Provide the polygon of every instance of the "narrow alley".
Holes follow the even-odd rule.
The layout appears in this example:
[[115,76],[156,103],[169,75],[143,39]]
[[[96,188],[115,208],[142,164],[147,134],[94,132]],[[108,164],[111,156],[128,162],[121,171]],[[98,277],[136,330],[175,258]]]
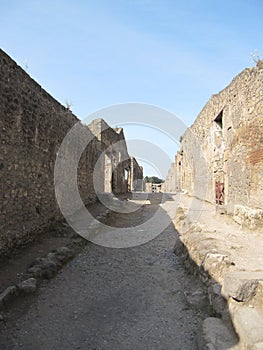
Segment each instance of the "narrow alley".
[[[63,349],[104,350],[108,349],[125,350],[191,350],[196,349],[196,334],[202,320],[209,315],[209,308],[200,282],[192,276],[188,275],[173,252],[176,232],[171,223],[158,237],[143,245],[125,249],[112,249],[90,243],[51,280],[43,281],[36,294],[18,303],[9,309],[4,321],[0,322],[1,350],[21,349],[30,350]],[[142,221],[142,216],[152,215],[158,206],[159,194],[151,194],[151,204],[141,206],[137,212],[129,214],[116,213],[110,216],[110,225],[133,226]]]

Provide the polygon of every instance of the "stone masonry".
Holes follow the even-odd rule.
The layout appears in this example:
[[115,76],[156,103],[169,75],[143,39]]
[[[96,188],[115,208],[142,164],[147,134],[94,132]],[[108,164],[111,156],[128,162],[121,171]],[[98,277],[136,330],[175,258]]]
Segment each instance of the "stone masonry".
[[143,169],[138,163],[136,159],[137,158],[131,157],[131,170],[129,176],[129,184],[132,184],[129,186],[129,190],[134,191],[142,191],[143,189]]
[[263,207],[262,202],[263,192],[263,70],[260,65],[252,68],[246,69],[236,76],[226,88],[211,98],[200,113],[194,123],[185,133],[182,138],[181,147],[176,156],[175,161],[172,165],[167,177],[165,187],[167,192],[185,191],[189,194],[217,205],[228,214],[232,214],[235,221],[252,229],[263,227]]
[[[14,248],[22,246],[33,239],[51,223],[55,220],[61,218],[61,214],[55,198],[54,183],[54,167],[59,148],[64,138],[68,132],[79,120],[71,111],[63,106],[52,97],[6,54],[0,49],[0,128],[1,132],[0,155],[0,256],[11,253]],[[78,166],[78,173],[77,177],[79,193],[84,203],[88,204],[98,200],[93,183],[93,172],[98,159],[101,163],[100,180],[101,184],[100,191],[104,192],[125,193],[128,189],[132,161],[129,157],[122,129],[115,130],[109,127],[102,119],[94,120],[89,126],[80,123],[81,133],[92,134],[92,139],[82,154]]]

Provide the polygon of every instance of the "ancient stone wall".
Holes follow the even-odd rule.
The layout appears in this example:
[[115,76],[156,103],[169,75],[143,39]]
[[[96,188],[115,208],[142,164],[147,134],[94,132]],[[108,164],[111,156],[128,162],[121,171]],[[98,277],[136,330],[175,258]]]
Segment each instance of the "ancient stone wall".
[[[162,183],[150,183],[146,182],[144,188],[145,188],[145,192],[150,193],[158,193],[166,191],[164,189],[164,184]],[[171,192],[170,190],[169,192]]]
[[130,166],[131,170],[129,176],[128,182],[128,186],[130,191],[143,191],[143,169],[138,163],[136,159],[137,158],[131,157],[131,164]]
[[131,173],[131,159],[128,153],[124,134],[122,128],[112,129],[108,125],[103,119],[96,119],[88,126],[92,132],[101,142],[101,157],[100,162],[101,174],[98,186],[100,192],[110,192],[112,191],[116,194],[124,193],[128,191],[128,179],[126,173]]
[[0,125],[1,135],[0,166],[1,190],[0,200],[1,206],[0,210],[1,235],[0,239],[1,253],[9,251],[13,246],[23,244],[30,236],[30,232],[41,227],[53,218],[58,212],[54,194],[53,177],[54,163],[59,146],[67,132],[77,121],[76,117],[57,102],[35,82],[12,60],[4,52],[0,50]]
[[[61,143],[68,132],[78,121],[77,117],[55,100],[4,52],[0,49],[0,128],[1,132],[0,155],[0,255],[7,254],[17,247],[25,244],[31,240],[54,220],[61,217],[60,211],[56,200],[54,186],[54,168],[56,159]],[[116,193],[127,191],[127,184],[124,178],[124,169],[129,168],[130,162],[122,130],[117,131],[110,128],[102,119],[93,122],[90,126],[80,124],[79,128],[84,137],[91,134],[91,140],[83,152],[79,162],[77,178],[79,191],[84,204],[94,202],[97,198],[93,182],[93,174],[96,163],[106,151],[112,165],[108,179],[108,190],[114,189]],[[98,176],[105,187],[105,159]],[[95,130],[99,123],[101,135]],[[121,141],[118,146],[112,147],[117,141]]]
[[164,191],[172,193],[173,192],[177,192],[179,189],[177,182],[177,166],[176,161],[177,159],[175,157],[175,162],[172,163],[168,171],[164,186]]
[[[243,223],[247,222],[248,226],[256,226],[250,222],[262,218],[263,173],[263,70],[258,67],[253,67],[242,72],[222,91],[210,99],[196,119],[192,127],[188,129],[183,137],[180,151],[176,158],[176,178],[175,188],[186,190],[190,194],[219,205],[224,205],[227,212],[235,215],[236,219]],[[243,211],[242,218],[237,216]]]

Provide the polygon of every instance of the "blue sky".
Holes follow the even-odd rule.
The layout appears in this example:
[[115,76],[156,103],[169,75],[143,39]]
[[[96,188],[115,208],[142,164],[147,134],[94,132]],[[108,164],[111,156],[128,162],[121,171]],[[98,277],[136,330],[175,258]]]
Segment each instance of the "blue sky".
[[[135,0],[86,1],[78,0],[44,0],[0,0],[1,8],[0,34],[1,48],[5,51],[51,94],[63,104],[68,100],[73,103],[72,110],[81,119],[104,107],[116,104],[130,102],[140,102],[158,106],[175,114],[189,127],[212,94],[219,92],[243,69],[254,65],[250,54],[256,49],[263,53],[263,28],[262,23],[263,3],[258,0],[209,1]],[[167,148],[171,159],[176,150],[160,136],[158,143]],[[156,134],[151,140],[156,144]],[[152,133],[148,131],[149,139]],[[129,135],[128,128],[125,133]]]

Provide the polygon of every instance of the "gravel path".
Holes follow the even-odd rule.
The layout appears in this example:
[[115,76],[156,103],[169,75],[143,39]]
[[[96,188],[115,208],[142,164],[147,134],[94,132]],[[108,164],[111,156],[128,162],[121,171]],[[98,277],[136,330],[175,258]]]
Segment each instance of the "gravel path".
[[[7,314],[4,322],[0,322],[0,350],[16,349],[35,350],[57,349],[70,350],[74,349],[95,350],[183,350],[196,349],[195,336],[200,323],[207,315],[208,308],[202,296],[196,301],[195,297],[201,288],[199,281],[188,275],[180,265],[178,259],[172,251],[176,234],[172,224],[155,239],[146,244],[136,247],[124,249],[112,249],[90,244],[66,266],[60,272],[53,280],[43,282],[36,295],[31,297],[30,301],[24,300],[11,309]],[[134,226],[134,219],[131,214],[131,221]]]

